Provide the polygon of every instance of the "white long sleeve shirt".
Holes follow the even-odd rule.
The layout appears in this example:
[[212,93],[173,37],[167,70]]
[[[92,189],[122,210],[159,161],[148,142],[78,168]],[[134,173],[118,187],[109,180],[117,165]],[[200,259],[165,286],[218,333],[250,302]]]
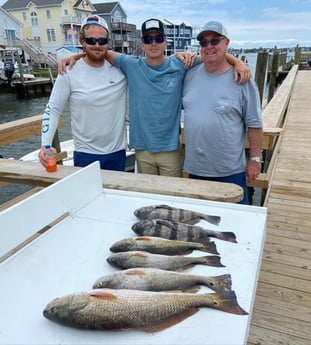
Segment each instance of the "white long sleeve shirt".
[[86,64],[83,59],[79,59],[71,70],[67,70],[66,74],[58,76],[56,80],[48,103],[43,116],[42,129],[42,146],[51,144],[57,127],[59,118],[63,111],[68,101],[70,105],[72,133],[75,151],[97,154],[109,154],[126,148],[126,133],[125,118],[127,111],[127,82],[125,76],[115,67],[105,61],[104,65],[100,67],[93,67]]

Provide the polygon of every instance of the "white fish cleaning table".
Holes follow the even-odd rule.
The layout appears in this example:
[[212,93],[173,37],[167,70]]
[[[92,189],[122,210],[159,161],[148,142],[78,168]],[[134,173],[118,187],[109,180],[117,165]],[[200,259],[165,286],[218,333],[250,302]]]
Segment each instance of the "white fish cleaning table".
[[[37,345],[64,344],[136,344],[164,344],[205,345],[246,344],[254,300],[265,234],[266,208],[145,193],[103,189],[99,166],[95,163],[59,181],[0,213],[0,256],[4,258],[0,264],[0,344],[6,345],[21,344]],[[184,272],[211,276],[230,273],[239,305],[250,314],[242,316],[202,307],[199,312],[178,324],[163,331],[151,334],[135,330],[111,331],[99,331],[75,329],[56,324],[44,318],[42,312],[48,302],[57,297],[72,293],[90,290],[95,280],[105,274],[117,271],[105,261],[110,254],[109,248],[115,242],[123,238],[136,236],[131,229],[132,224],[137,221],[132,212],[139,207],[166,203],[171,206],[221,216],[221,224],[217,226],[201,221],[198,225],[212,230],[231,231],[237,235],[237,244],[214,239],[224,267],[213,267],[198,265]],[[13,253],[12,249],[32,235],[33,239]],[[191,255],[196,256],[207,255],[195,250]],[[198,293],[211,292],[208,288],[202,287]]]

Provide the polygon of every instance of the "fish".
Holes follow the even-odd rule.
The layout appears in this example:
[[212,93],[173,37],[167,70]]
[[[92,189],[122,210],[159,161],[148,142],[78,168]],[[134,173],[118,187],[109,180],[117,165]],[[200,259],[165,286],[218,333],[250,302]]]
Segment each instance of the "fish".
[[163,219],[185,223],[190,224],[195,224],[202,220],[205,220],[215,225],[219,225],[221,218],[220,216],[212,215],[208,215],[201,213],[184,209],[179,208],[175,208],[167,205],[154,205],[152,206],[147,206],[139,208],[134,211],[134,215],[140,220]]
[[165,239],[174,240],[184,241],[189,242],[206,243],[211,241],[210,237],[215,237],[218,239],[234,243],[237,243],[236,237],[233,232],[226,232],[216,231],[205,229],[200,226],[177,222],[159,219],[153,219],[151,220],[142,220],[133,224],[131,228],[137,235],[141,236],[145,236],[160,237]]
[[105,275],[96,280],[93,285],[93,289],[103,288],[120,289],[125,289],[151,291],[163,291],[176,290],[197,292],[200,288],[201,284],[217,292],[226,291],[230,291],[232,286],[231,274],[225,274],[217,276],[207,276],[183,273],[151,268],[134,268],[121,271],[118,271],[111,274]]
[[199,257],[183,256],[173,256],[158,254],[153,254],[143,251],[128,251],[126,252],[121,252],[115,253],[111,255],[106,259],[109,264],[116,267],[123,269],[133,268],[140,267],[149,267],[162,269],[167,270],[183,270],[192,267],[196,264],[206,265],[216,267],[225,267],[220,261],[220,257],[216,255],[203,256]]
[[175,255],[179,255],[190,254],[194,250],[199,250],[204,252],[208,252],[214,254],[218,254],[215,243],[213,242],[199,243],[165,239],[158,237],[142,236],[138,236],[140,237],[126,238],[116,242],[110,247],[110,251],[114,252],[133,251],[146,251],[155,254]]
[[246,311],[239,306],[235,292],[231,291],[220,293],[210,293],[200,294],[176,292],[156,292],[132,290],[102,289],[95,289],[85,292],[75,293],[56,298],[47,304],[43,311],[43,316],[49,320],[65,326],[82,329],[103,330],[115,330],[134,329],[151,333],[157,332],[170,327],[184,320],[199,311],[200,308],[210,308],[237,315],[249,315]]

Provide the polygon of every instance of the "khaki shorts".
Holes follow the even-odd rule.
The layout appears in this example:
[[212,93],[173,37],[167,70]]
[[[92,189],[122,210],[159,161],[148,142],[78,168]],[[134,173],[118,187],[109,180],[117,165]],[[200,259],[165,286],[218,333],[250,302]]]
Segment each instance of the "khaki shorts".
[[137,168],[138,173],[142,173],[146,174],[167,176],[178,177],[182,177],[182,158],[180,150],[175,151],[153,153],[148,151],[135,151]]

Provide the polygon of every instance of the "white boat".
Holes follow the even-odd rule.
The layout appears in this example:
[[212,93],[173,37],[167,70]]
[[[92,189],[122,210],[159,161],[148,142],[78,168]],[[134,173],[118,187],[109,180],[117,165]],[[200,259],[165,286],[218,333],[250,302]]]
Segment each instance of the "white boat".
[[[62,160],[62,161],[64,165],[73,166],[73,156],[74,146],[73,141],[71,138],[70,140],[64,141],[60,143],[61,152],[67,152],[67,157]],[[128,148],[126,152],[126,166],[125,171],[131,172],[135,171],[135,151],[133,150]],[[38,155],[40,149],[33,151],[21,157],[20,160],[24,161],[28,161],[39,162]]]

